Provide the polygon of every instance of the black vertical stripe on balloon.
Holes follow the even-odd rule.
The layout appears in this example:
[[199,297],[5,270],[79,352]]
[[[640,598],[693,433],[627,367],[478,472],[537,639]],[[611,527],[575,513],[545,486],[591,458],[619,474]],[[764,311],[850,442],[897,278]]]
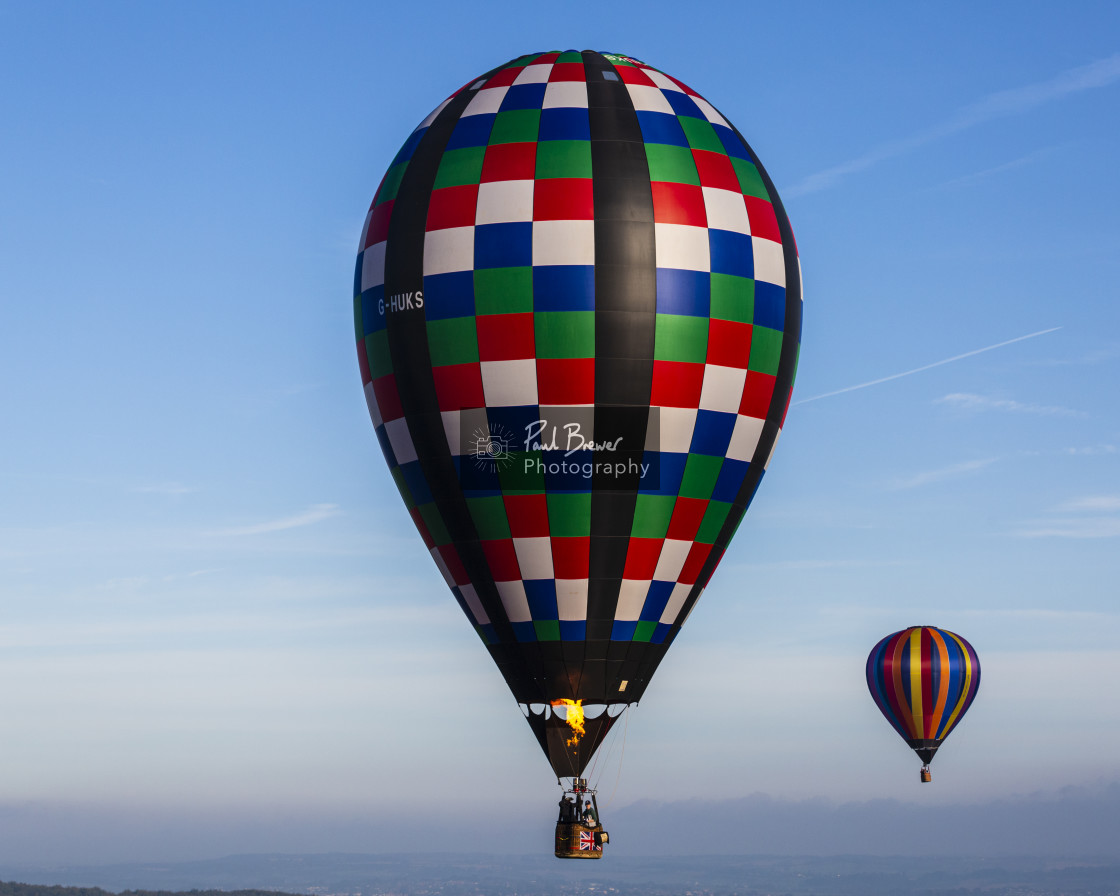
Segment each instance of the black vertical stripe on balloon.
[[[640,464],[644,448],[652,381],[656,316],[656,260],[652,189],[641,129],[629,92],[622,80],[607,80],[605,73],[618,74],[605,57],[592,51],[582,52],[588,93],[593,183],[595,259],[595,441],[619,439]],[[622,484],[600,475],[593,480],[587,630],[588,646],[586,664],[601,663],[603,698],[629,702],[630,694],[619,694],[617,678],[626,656],[623,644],[611,645],[610,641],[636,505],[638,482]]]
[[[425,312],[422,307],[404,309],[387,314],[386,329],[396,383],[407,425],[422,471],[437,508],[483,606],[501,640],[510,643],[514,638],[462,491],[443,428],[429,352]],[[455,124],[475,93],[466,88],[451,98],[426,130],[405,169],[389,224],[385,265],[385,292],[388,296],[422,289],[425,230],[429,203],[440,161]]]
[[802,321],[801,279],[796,247],[790,222],[773,182],[758,157],[738,130],[727,122],[753,161],[765,186],[775,213],[782,245],[785,277],[785,309],[781,352],[772,396],[761,435],[744,481],[716,538],[715,543],[666,640],[667,644],[672,642],[714,570],[759,486],[767,462],[780,432],[780,426],[793,384],[797,363]]

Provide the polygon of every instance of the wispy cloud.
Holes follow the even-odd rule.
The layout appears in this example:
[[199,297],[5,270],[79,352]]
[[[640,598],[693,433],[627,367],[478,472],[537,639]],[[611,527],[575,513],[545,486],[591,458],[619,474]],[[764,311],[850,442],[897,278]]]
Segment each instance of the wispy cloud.
[[907,478],[898,480],[893,484],[896,489],[910,489],[945,480],[959,477],[986,467],[995,462],[998,458],[988,458],[963,462],[932,470],[923,472]]
[[803,399],[793,402],[794,406],[850,392],[887,382],[918,373],[1022,341],[1057,331],[1062,327],[1054,327],[1045,330],[1039,331],[944,359],[906,371]]
[[935,400],[935,403],[947,405],[960,410],[973,411],[994,410],[1051,416],[1087,417],[1083,412],[1057,406],[1046,406],[1006,399],[996,399],[972,393],[951,393]]
[[235,527],[215,531],[209,534],[221,536],[245,536],[269,533],[312,525],[340,513],[340,508],[334,504],[316,504],[301,513],[242,527]]
[[1115,454],[1117,451],[1117,446],[1110,444],[1095,445],[1080,447],[1070,447],[1065,449],[1061,453],[1074,456],[1094,456]]
[[929,191],[946,189],[964,186],[972,186],[989,178],[1030,164],[1041,159],[1052,155],[1059,150],[1066,148],[1066,145],[1056,145],[1043,148],[1009,161],[949,180],[930,188]]
[[1055,516],[1049,519],[1026,524],[1013,534],[1019,537],[1034,538],[1052,537],[1061,538],[1090,539],[1115,537],[1120,536],[1120,495],[1110,494],[1098,494],[1069,500],[1055,507],[1052,512]]
[[952,117],[910,136],[889,141],[852,160],[810,175],[790,190],[790,196],[802,195],[830,188],[847,176],[869,169],[880,163],[992,120],[1024,113],[1045,104],[1083,91],[1107,86],[1120,79],[1120,52],[1107,58],[1063,72],[1048,81],[993,93],[961,109]]

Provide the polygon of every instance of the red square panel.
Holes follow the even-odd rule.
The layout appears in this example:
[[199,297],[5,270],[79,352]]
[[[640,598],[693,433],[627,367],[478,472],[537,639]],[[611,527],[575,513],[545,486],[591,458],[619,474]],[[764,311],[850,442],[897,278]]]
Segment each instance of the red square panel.
[[558,63],[554,65],[550,73],[549,82],[564,81],[585,81],[585,72],[583,63],[567,62],[565,63]]
[[707,347],[707,363],[722,366],[744,369],[748,366],[752,335],[752,325],[740,322],[711,319],[709,323],[709,331]]
[[430,551],[434,546],[434,541],[422,516],[418,508],[413,507],[409,512],[412,519],[423,540],[425,545]]
[[772,398],[776,377],[768,374],[754,371],[748,371],[745,382],[744,391],[738,413],[761,419],[766,418]]
[[653,366],[653,377],[650,402],[651,406],[697,408],[699,404],[704,374],[704,365],[684,362],[660,361],[655,360]]
[[779,242],[781,238],[777,220],[772,204],[768,200],[750,196],[744,196],[752,235]]
[[395,200],[389,200],[374,207],[364,243],[363,249],[387,239],[390,219]]
[[668,223],[698,226],[707,226],[704,198],[700,187],[687,184],[664,182],[653,182],[651,186],[654,210],[654,219],[656,223]]
[[522,72],[522,67],[518,66],[504,69],[498,72],[487,81],[484,87],[489,88],[512,85],[514,80]]
[[480,366],[477,362],[431,368],[432,372],[440,411],[453,411],[465,408],[477,408],[485,405]]
[[616,70],[623,82],[629,84],[651,86],[655,86],[653,81],[649,77],[643,70],[635,66],[619,65]]
[[535,353],[534,330],[534,321],[532,312],[517,314],[479,315],[476,320],[480,361],[495,361],[533,358]]
[[365,340],[361,338],[357,343],[357,350],[361,379],[363,385],[370,382],[372,378],[369,366]]
[[725,550],[717,545],[712,547],[712,552],[716,557],[716,559],[707,575],[701,580],[698,579],[701,588],[706,588],[708,583],[725,555]]
[[708,544],[694,543],[688,555],[678,580],[681,584],[694,584],[713,546]]
[[558,51],[543,53],[539,56],[533,59],[529,64],[535,65],[553,63],[559,58],[560,52]]
[[549,536],[547,498],[543,493],[532,495],[508,495],[503,498],[512,537],[517,538]]
[[448,569],[453,579],[457,585],[462,585],[469,584],[470,580],[468,575],[456,549],[453,544],[448,544],[436,548]]
[[533,220],[593,220],[594,214],[592,180],[588,179],[557,178],[551,179],[537,180],[534,186],[534,197]]
[[448,228],[474,225],[477,200],[478,186],[473,184],[442,188],[433,191],[430,198],[426,227],[426,231],[431,231]]
[[640,538],[630,537],[623,576],[624,579],[652,580],[664,539],[656,538]]
[[493,577],[496,582],[519,580],[521,577],[512,539],[480,541]]
[[705,187],[719,188],[740,193],[741,188],[732,163],[730,159],[726,154],[694,149],[692,152],[696,165],[701,185]]
[[480,180],[482,183],[509,180],[532,180],[535,175],[536,155],[537,143],[524,142],[491,145],[486,148]]
[[666,537],[670,539],[692,541],[695,537],[701,524],[704,514],[709,503],[707,499],[699,499],[678,497],[673,512]]
[[594,403],[594,359],[537,359],[537,377],[538,401],[540,405],[586,405]]
[[403,417],[403,412],[396,383],[394,374],[388,374],[373,381],[373,389],[378,408],[383,421],[387,422]]
[[589,574],[589,557],[590,537],[554,537],[551,539],[553,556],[554,574],[556,579],[586,579]]

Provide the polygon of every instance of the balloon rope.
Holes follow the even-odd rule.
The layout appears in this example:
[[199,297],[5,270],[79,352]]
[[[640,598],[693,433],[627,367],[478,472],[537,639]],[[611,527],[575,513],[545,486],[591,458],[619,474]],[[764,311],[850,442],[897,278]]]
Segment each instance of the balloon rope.
[[618,770],[611,794],[604,806],[609,807],[612,803],[616,793],[621,774],[621,770],[625,753],[626,741],[626,736],[628,732],[629,706],[624,712],[626,718],[624,722],[624,727],[622,743],[622,747],[618,763]]

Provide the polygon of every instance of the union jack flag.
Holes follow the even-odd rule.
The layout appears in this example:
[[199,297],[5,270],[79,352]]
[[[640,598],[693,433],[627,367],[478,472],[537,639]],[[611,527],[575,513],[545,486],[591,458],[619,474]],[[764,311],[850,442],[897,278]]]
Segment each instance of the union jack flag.
[[580,837],[579,848],[582,851],[595,849],[594,836],[592,832],[580,832],[579,839]]

